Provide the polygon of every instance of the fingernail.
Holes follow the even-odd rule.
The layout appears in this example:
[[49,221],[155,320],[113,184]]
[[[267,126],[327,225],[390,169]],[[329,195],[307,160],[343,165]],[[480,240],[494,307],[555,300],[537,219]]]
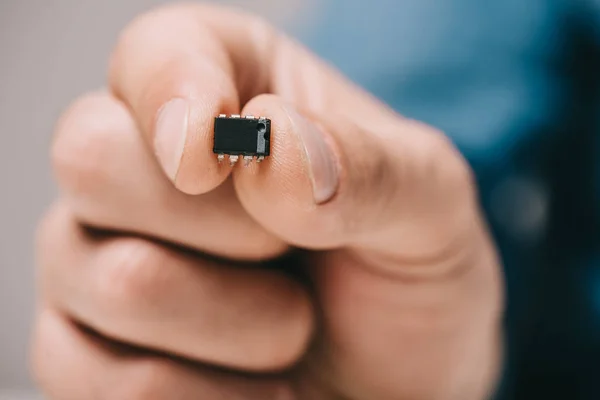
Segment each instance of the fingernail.
[[309,166],[309,172],[313,190],[314,199],[317,204],[324,203],[333,197],[337,190],[339,181],[338,166],[330,145],[328,144],[324,133],[317,125],[303,117],[291,108],[287,108],[288,114],[298,133],[302,141],[305,153]]
[[167,176],[174,182],[178,171],[185,145],[188,127],[188,118],[189,110],[188,101],[178,98],[172,100],[167,103],[159,110],[156,121],[154,142],[155,150],[158,160]]

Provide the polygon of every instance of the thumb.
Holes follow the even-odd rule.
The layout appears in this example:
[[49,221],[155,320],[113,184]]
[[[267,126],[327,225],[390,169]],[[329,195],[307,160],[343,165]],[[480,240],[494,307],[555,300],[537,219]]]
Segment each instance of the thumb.
[[[360,109],[348,109],[343,112],[305,109],[276,95],[262,95],[253,99],[245,106],[243,113],[253,115],[269,115],[272,119],[272,156],[262,166],[234,170],[234,182],[240,200],[248,212],[263,225],[289,243],[312,249],[329,249],[346,247],[382,258],[427,261],[442,257],[473,231],[479,216],[473,181],[467,164],[444,135],[424,124],[379,112],[370,113]],[[335,99],[335,92],[328,94],[336,104],[347,102],[343,96]]]
[[408,399],[484,399],[493,391],[500,367],[502,294],[499,264],[478,206],[475,186],[468,165],[444,134],[426,125],[391,114],[387,108],[365,94],[302,49],[291,44],[284,50],[293,53],[294,65],[281,74],[303,71],[305,93],[297,100],[283,94],[255,96],[244,108],[243,114],[268,115],[273,119],[272,157],[262,166],[234,170],[234,182],[240,201],[255,219],[284,240],[302,247],[330,251],[316,253],[311,261],[315,286],[323,318],[321,341],[307,363],[307,368],[335,393],[345,398]]
[[255,219],[284,240],[302,247],[329,251],[313,253],[310,265],[323,323],[319,342],[305,364],[310,374],[340,398],[373,399],[448,399],[473,400],[487,398],[496,382],[500,365],[502,294],[498,260],[478,208],[471,175],[465,162],[442,134],[422,124],[400,118],[388,119],[355,110],[356,119],[333,112],[320,114],[304,110],[272,94],[255,97],[245,106],[244,113],[255,115],[271,115],[274,122],[272,135],[273,149],[271,158],[262,166],[234,170],[235,188],[244,207]]

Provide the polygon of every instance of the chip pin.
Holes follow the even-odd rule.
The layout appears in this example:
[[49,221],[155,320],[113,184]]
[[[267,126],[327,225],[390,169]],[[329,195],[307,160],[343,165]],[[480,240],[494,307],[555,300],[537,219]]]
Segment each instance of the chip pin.
[[239,156],[237,155],[230,155],[229,159],[230,165],[231,167],[235,166],[239,159]]
[[264,161],[265,157],[263,156],[259,156],[256,161],[258,163],[262,163],[260,162]]
[[218,154],[217,158],[219,163],[222,163],[225,159],[225,154]]
[[248,167],[252,161],[253,160],[253,156],[245,156],[243,157],[244,161],[244,167]]

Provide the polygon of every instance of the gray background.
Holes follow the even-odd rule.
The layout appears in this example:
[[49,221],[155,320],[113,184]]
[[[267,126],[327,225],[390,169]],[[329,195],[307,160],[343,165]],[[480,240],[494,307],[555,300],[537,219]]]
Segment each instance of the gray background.
[[[120,30],[138,13],[165,1],[147,0],[0,0],[0,181],[1,185],[0,208],[0,400],[27,398],[32,386],[28,371],[27,359],[34,304],[34,250],[33,239],[36,223],[56,194],[47,155],[53,126],[61,111],[77,96],[89,90],[103,87],[107,58]],[[265,12],[279,23],[283,23],[293,10],[289,1],[275,0],[239,0],[246,6]]]

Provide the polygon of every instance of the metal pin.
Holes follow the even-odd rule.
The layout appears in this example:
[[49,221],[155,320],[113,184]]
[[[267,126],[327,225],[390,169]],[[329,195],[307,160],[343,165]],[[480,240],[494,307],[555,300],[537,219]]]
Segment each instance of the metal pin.
[[217,158],[219,163],[222,163],[223,162],[225,158],[225,154],[218,154]]
[[226,114],[219,114],[219,118],[226,118]]
[[265,156],[259,156],[256,161],[257,163],[261,163],[263,160],[264,162]]
[[240,115],[236,114],[232,114],[231,117],[232,118],[240,118]]
[[237,155],[230,155],[229,159],[230,165],[231,166],[233,167],[238,162],[239,158],[239,156]]
[[245,118],[248,119],[254,119],[255,117],[251,115],[246,115]]
[[253,156],[245,156],[243,157],[244,161],[244,167],[248,167],[252,161],[253,160]]
[[259,119],[262,120],[266,120],[267,118],[263,116],[260,116]]

